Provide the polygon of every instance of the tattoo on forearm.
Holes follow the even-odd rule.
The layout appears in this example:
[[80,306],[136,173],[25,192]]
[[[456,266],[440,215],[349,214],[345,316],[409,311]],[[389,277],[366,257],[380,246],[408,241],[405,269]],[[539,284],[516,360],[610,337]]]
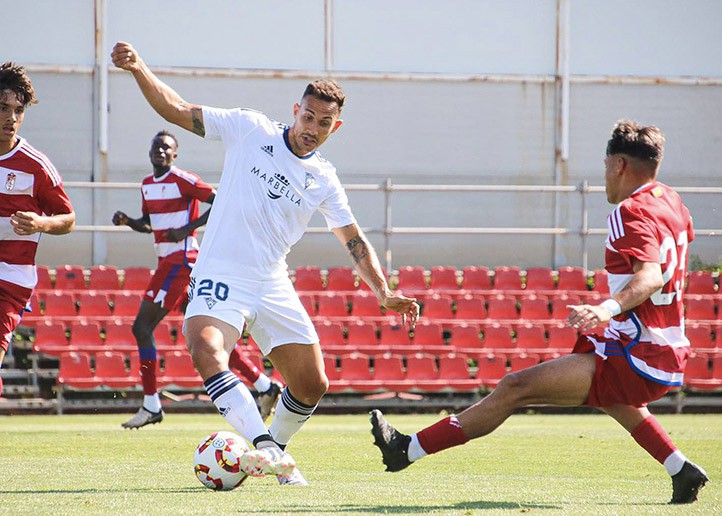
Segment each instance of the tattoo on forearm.
[[204,125],[202,119],[202,110],[198,108],[195,108],[191,110],[192,118],[193,132],[200,136],[205,136],[205,130]]
[[366,243],[360,236],[356,236],[349,240],[346,245],[355,263],[359,263],[360,261],[368,256],[368,247]]

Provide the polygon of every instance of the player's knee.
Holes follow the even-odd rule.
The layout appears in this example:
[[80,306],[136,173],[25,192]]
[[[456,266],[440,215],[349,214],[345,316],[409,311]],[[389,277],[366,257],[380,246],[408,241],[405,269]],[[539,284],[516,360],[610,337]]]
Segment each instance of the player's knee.
[[516,372],[508,374],[502,378],[496,389],[498,395],[504,396],[509,402],[514,404],[523,405],[524,401],[529,395],[529,383],[521,372]]
[[149,326],[141,321],[135,320],[132,326],[132,332],[137,342],[143,344],[147,344],[152,342],[153,333]]

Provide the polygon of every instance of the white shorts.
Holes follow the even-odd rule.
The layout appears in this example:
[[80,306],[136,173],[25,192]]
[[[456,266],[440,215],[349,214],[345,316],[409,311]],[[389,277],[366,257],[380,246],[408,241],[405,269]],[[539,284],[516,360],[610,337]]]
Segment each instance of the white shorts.
[[199,277],[191,276],[189,291],[189,300],[184,319],[200,315],[212,317],[232,325],[242,334],[245,325],[263,354],[267,355],[277,346],[293,343],[302,344],[314,344],[319,342],[319,337],[289,278],[276,281],[258,281],[217,276],[211,277],[207,276]]

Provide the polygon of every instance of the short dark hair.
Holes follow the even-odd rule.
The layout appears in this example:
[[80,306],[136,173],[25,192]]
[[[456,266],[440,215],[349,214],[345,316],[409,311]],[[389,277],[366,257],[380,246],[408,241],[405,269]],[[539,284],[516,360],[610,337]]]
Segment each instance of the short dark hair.
[[166,136],[171,138],[175,141],[177,149],[179,146],[178,140],[175,135],[167,130],[164,129],[157,132],[153,139]]
[[37,103],[33,86],[23,67],[11,61],[7,61],[0,64],[0,93],[9,90],[13,91],[16,95],[19,102],[24,106]]
[[340,112],[344,105],[345,101],[345,95],[339,84],[335,80],[329,79],[318,79],[308,84],[302,97],[303,98],[310,95],[324,101],[336,103]]
[[645,161],[650,161],[658,164],[661,162],[664,154],[664,148],[665,138],[663,133],[655,125],[643,126],[632,120],[621,120],[617,122],[612,131],[612,136],[608,142],[606,152],[607,156],[615,154],[626,154],[632,157]]

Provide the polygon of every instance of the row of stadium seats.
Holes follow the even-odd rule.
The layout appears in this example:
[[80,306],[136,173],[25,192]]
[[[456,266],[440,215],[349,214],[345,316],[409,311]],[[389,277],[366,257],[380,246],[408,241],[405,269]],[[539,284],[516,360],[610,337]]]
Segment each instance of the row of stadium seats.
[[[505,374],[534,366],[544,359],[539,354],[521,353],[509,356],[499,353],[489,353],[472,360],[464,354],[447,353],[436,356],[424,353],[414,353],[406,355],[389,353],[372,355],[355,352],[338,356],[324,353],[324,361],[330,384],[329,391],[367,393],[387,391],[408,392],[475,392],[482,388],[494,389]],[[72,352],[60,354],[57,383],[60,388],[87,389],[103,388],[121,390],[137,388],[140,384],[138,354],[107,351],[95,354]],[[198,389],[202,387],[202,381],[195,369],[189,354],[182,351],[165,352],[158,362],[157,378],[160,388],[175,388]],[[693,389],[709,391],[722,389],[722,354],[712,356],[694,355],[689,359],[686,375],[686,385]]]
[[[597,270],[590,273],[579,267],[561,267],[556,271],[547,267],[536,267],[524,269],[512,266],[500,266],[492,269],[482,266],[468,266],[460,269],[448,266],[439,266],[428,269],[418,266],[403,266],[391,275],[390,281],[393,286],[407,292],[414,292],[430,290],[443,291],[467,290],[472,291],[502,290],[507,291],[594,291],[604,293],[608,292],[606,270]],[[143,290],[147,285],[153,271],[144,267],[131,267],[121,270],[113,266],[91,266],[87,271],[80,265],[61,265],[52,270],[45,266],[38,266],[38,290],[58,289],[63,290]],[[315,266],[297,267],[291,274],[296,290],[315,292],[368,290],[351,267],[332,267],[325,271]],[[695,271],[688,274],[687,293],[714,296],[720,292],[718,283],[719,275],[708,271]]]
[[[387,319],[380,322],[357,320],[346,322],[323,320],[314,323],[324,352],[340,354],[356,351],[373,354],[388,352],[407,353],[421,351],[436,354],[452,352],[465,353],[471,356],[479,356],[489,352],[529,352],[542,354],[546,357],[569,353],[577,338],[577,331],[560,322],[520,322],[513,324],[501,322],[482,323],[462,322],[446,328],[439,322],[421,320],[413,332],[402,326],[394,319]],[[36,327],[33,342],[33,352],[56,357],[67,351],[81,351],[94,353],[102,351],[132,351],[137,349],[130,325],[111,321],[103,326],[97,321],[76,321],[67,326],[58,322],[46,322]],[[689,324],[686,331],[693,350],[699,352],[722,353],[722,322],[716,325],[704,324]],[[171,320],[163,320],[154,333],[157,348],[162,351],[185,349],[185,338]],[[256,349],[252,337],[246,336],[251,349]]]

